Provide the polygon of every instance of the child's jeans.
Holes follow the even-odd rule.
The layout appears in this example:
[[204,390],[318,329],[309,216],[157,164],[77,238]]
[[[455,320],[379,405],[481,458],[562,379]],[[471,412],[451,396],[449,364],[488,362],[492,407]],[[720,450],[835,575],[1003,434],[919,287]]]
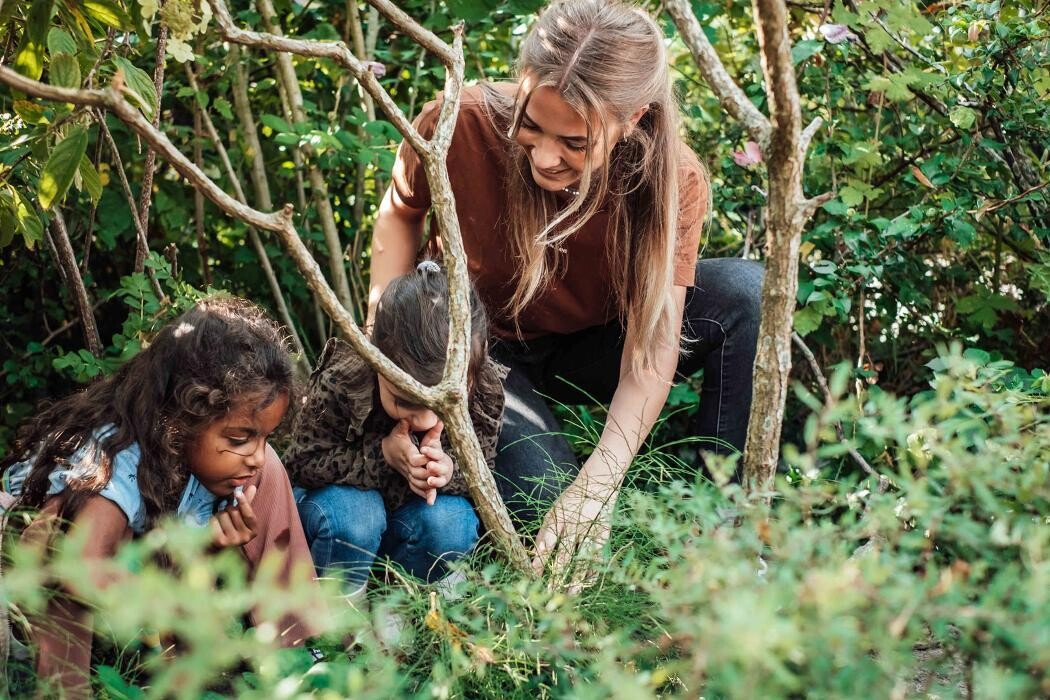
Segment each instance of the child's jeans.
[[413,575],[431,583],[445,574],[447,564],[470,552],[478,538],[479,520],[470,502],[461,496],[439,494],[432,506],[416,495],[406,504],[388,515],[382,497],[377,490],[363,490],[348,486],[331,485],[309,491],[296,488],[300,516],[318,574],[323,577],[338,577],[345,580],[347,592],[357,591],[366,583],[370,569],[377,556],[386,556]]

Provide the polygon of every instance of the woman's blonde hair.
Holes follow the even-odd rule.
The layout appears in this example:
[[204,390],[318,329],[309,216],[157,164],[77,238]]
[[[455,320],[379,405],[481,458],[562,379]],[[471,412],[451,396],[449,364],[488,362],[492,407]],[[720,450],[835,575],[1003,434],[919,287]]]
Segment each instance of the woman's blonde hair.
[[[589,145],[578,193],[561,212],[556,194],[541,189],[532,177],[526,152],[514,147],[508,183],[509,207],[506,215],[511,232],[511,248],[523,270],[505,312],[515,319],[551,280],[564,272],[567,263],[561,243],[580,229],[600,208],[606,208],[609,222],[606,250],[610,270],[624,269],[623,275],[614,274],[612,282],[619,317],[634,330],[631,346],[624,348],[634,369],[653,369],[656,348],[678,336],[672,293],[679,206],[679,167],[684,158],[696,158],[679,141],[678,105],[672,89],[662,31],[644,11],[615,0],[559,0],[544,9],[522,44],[518,67],[519,89],[513,100],[493,88],[485,90],[486,102],[509,126],[507,137],[514,139],[534,90],[539,87],[553,88],[587,122]],[[612,125],[625,126],[633,115],[646,108],[638,123],[612,149],[605,167],[593,168],[593,156]]]

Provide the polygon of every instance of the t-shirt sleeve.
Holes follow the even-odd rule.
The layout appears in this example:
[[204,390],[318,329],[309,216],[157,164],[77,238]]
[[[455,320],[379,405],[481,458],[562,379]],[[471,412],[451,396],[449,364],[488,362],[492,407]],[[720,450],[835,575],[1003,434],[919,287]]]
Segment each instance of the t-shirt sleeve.
[[704,221],[707,214],[709,195],[709,184],[705,173],[693,154],[689,153],[684,157],[679,173],[680,204],[674,266],[674,285],[692,287],[695,283],[695,270]]
[[[419,156],[407,141],[403,141],[398,149],[392,175],[392,183],[400,200],[412,208],[422,210],[429,209],[431,202],[431,196],[423,162]],[[412,124],[425,139],[430,139],[434,133],[440,109],[440,100],[434,100],[426,104]]]
[[145,530],[146,519],[145,514],[145,505],[137,481],[137,469],[139,461],[139,453],[137,445],[120,451],[113,459],[111,480],[99,491],[99,495],[105,497],[119,507],[127,517],[130,528],[137,534],[142,534]]

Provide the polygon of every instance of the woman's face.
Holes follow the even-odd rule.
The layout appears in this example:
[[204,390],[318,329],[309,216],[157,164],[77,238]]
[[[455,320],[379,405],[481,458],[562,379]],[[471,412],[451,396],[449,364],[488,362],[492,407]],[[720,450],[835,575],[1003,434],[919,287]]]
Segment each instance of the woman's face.
[[[575,187],[581,178],[589,150],[592,168],[596,170],[604,166],[614,145],[623,133],[623,126],[609,123],[602,139],[600,120],[595,119],[592,124],[595,140],[588,142],[587,121],[565,101],[555,88],[540,86],[533,90],[515,137],[517,142],[526,151],[534,180],[542,189],[557,192],[567,187]],[[522,88],[526,95],[531,88],[529,77],[522,81]]]

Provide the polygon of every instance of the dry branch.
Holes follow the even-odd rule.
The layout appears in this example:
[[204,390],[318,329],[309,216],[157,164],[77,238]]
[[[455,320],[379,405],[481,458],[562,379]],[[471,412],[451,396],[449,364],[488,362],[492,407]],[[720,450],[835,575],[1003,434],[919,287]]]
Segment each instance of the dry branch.
[[729,74],[714,48],[702,30],[687,0],[665,0],[664,6],[672,18],[679,32],[694,58],[703,76],[726,111],[745,126],[751,136],[760,146],[764,153],[769,142],[771,127],[769,120],[758,110]]
[[[160,125],[161,105],[164,77],[168,27],[160,22],[155,50],[155,61],[154,84],[156,109],[155,109],[152,122],[155,127]],[[139,217],[147,235],[143,242],[148,241],[149,213],[151,207],[153,182],[156,168],[156,152],[152,149],[148,149],[145,161],[142,187],[140,191]],[[146,255],[149,250],[141,243],[136,250],[134,271],[139,272],[143,270]]]
[[[829,409],[833,406],[834,399],[824,374],[816,358],[802,337],[796,333],[792,333],[792,340],[802,353],[813,372],[824,399],[825,406]],[[847,443],[847,452],[857,465],[870,475],[877,478],[881,484],[885,478],[873,469],[864,457],[851,445]],[[840,442],[846,443],[846,438],[841,423],[836,420],[834,426]]]
[[[318,265],[299,237],[292,220],[294,208],[289,204],[278,212],[264,213],[240,202],[221,189],[172,144],[165,134],[150,123],[114,89],[92,90],[60,88],[29,79],[6,67],[0,65],[0,82],[34,97],[110,110],[171,164],[174,169],[225,213],[252,225],[276,232],[319,302],[358,353],[377,371],[413,400],[436,409],[443,417],[476,506],[495,544],[522,574],[531,575],[530,560],[516,533],[480,449],[469,419],[465,393],[470,318],[466,291],[469,287],[465,258],[453,199],[444,162],[445,154],[415,134],[424,145],[420,151],[434,195],[434,212],[446,242],[450,284],[450,342],[443,380],[433,387],[424,386],[388,359],[372,345],[328,285]],[[461,58],[448,69],[445,102],[433,141],[449,145],[458,107],[463,70]],[[285,40],[311,51],[325,46],[319,42]],[[458,30],[454,50],[461,56],[461,34]],[[342,46],[343,60],[358,61]]]
[[831,192],[806,200],[802,188],[802,167],[810,142],[823,123],[819,117],[802,130],[799,99],[787,26],[787,11],[784,0],[752,0],[770,117],[763,116],[733,81],[701,29],[686,0],[665,0],[664,4],[689,47],[702,74],[728,113],[740,121],[761,146],[768,175],[768,200],[766,216],[766,268],[763,285],[759,336],[754,371],[753,397],[744,460],[744,483],[752,492],[768,492],[772,485],[778,456],[785,401],[791,365],[791,339],[798,275],[798,258],[802,229],[819,206],[834,196]]
[[96,357],[102,357],[103,347],[93,313],[93,307],[87,290],[79,271],[64,219],[57,207],[51,213],[50,226],[58,264],[65,273],[66,281],[68,285],[80,319],[85,343],[89,351]]
[[[275,302],[279,316],[290,334],[295,348],[300,357],[300,362],[308,374],[312,369],[300,337],[290,313],[266,250],[256,229],[249,225],[247,229],[249,239],[255,251]],[[239,178],[234,170],[227,151],[220,138],[207,110],[198,106],[197,110],[209,139],[218,154],[223,167],[239,201],[248,204]],[[201,91],[191,66],[187,63],[185,67],[187,78],[190,86],[196,92]],[[266,204],[260,201],[260,205],[267,209],[272,207],[264,169],[262,185]],[[262,159],[256,136],[254,143],[256,148],[253,154],[261,165]],[[251,126],[251,136],[255,136],[254,122],[251,118],[249,105],[248,110],[248,121]],[[194,189],[197,196],[202,196],[199,190]],[[243,73],[236,71],[236,75],[243,77]],[[195,161],[199,168],[200,163]]]
[[[355,305],[350,289],[344,262],[343,250],[330,201],[326,182],[313,157],[313,150],[308,144],[300,147],[307,159],[307,172],[316,209],[328,251],[329,273],[336,293],[345,308],[353,309]],[[276,56],[278,81],[288,98],[293,125],[307,122],[301,90],[290,53],[278,52]],[[264,25],[274,36],[281,36],[281,31],[276,22],[274,8],[269,0],[257,0],[256,4]]]

